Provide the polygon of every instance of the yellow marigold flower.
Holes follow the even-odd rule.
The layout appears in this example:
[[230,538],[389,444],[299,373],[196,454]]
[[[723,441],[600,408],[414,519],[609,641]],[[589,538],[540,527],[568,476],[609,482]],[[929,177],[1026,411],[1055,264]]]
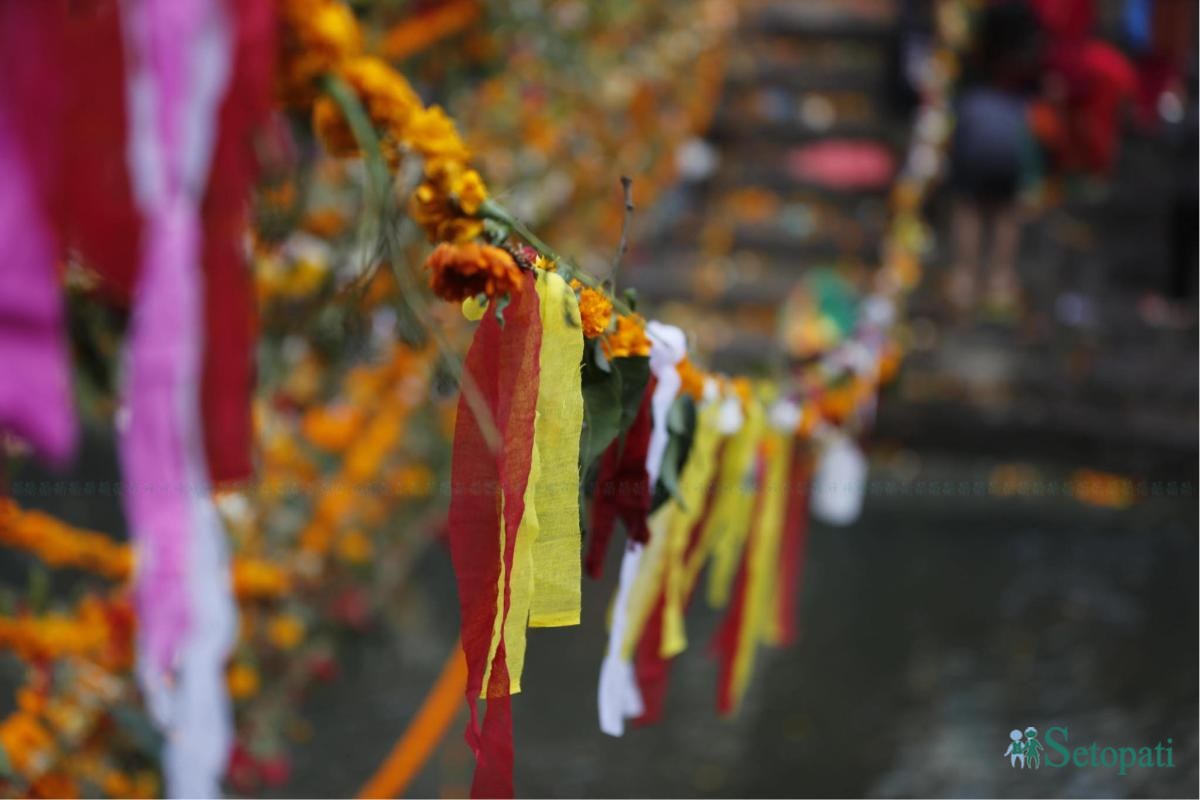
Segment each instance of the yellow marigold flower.
[[339,538],[336,548],[337,555],[343,560],[352,564],[360,564],[366,562],[371,556],[373,552],[373,546],[371,541],[365,534],[358,530],[352,530],[345,533]]
[[434,486],[435,476],[432,470],[423,464],[408,464],[396,468],[392,473],[390,482],[393,491],[402,497],[425,497],[430,494]]
[[129,796],[137,799],[158,797],[159,791],[159,781],[156,775],[151,770],[141,770],[135,776],[133,782],[133,789]]
[[133,789],[133,781],[124,773],[114,769],[107,772],[103,780],[103,790],[108,797],[117,798],[131,797]]
[[513,257],[506,251],[493,246],[473,243],[457,244],[440,244],[426,261],[425,267],[431,274],[430,284],[435,294],[447,301],[456,302],[481,294],[493,297],[519,292],[523,286],[522,274]]
[[0,725],[0,742],[9,760],[18,772],[25,774],[40,772],[49,764],[53,753],[54,739],[49,730],[34,716],[22,711],[18,711],[9,715]]
[[424,227],[431,241],[465,242],[478,237],[482,230],[482,222],[469,218],[477,213],[488,193],[479,172],[467,168],[461,161],[451,158],[433,158],[426,162],[425,173],[426,179],[415,191],[410,204],[410,213]]
[[318,209],[309,213],[299,225],[314,236],[319,236],[323,239],[330,239],[346,230],[346,217],[342,217],[342,212],[335,209]]
[[305,413],[301,427],[305,438],[320,449],[329,452],[340,452],[350,445],[363,424],[363,414],[360,409],[352,406],[342,406],[333,408],[314,408]]
[[304,638],[305,630],[303,622],[296,616],[289,614],[279,614],[272,618],[268,626],[267,635],[270,642],[281,649],[286,650],[294,649]]
[[246,699],[258,693],[261,683],[259,674],[254,667],[243,662],[237,662],[230,667],[227,674],[227,682],[230,694],[236,700]]
[[604,293],[589,287],[584,287],[578,280],[571,280],[571,286],[579,291],[579,308],[582,324],[583,333],[586,338],[594,339],[604,334],[608,329],[611,322],[613,309],[612,303]]
[[413,114],[404,132],[403,142],[427,159],[444,158],[465,162],[469,159],[470,154],[458,133],[453,121],[440,106],[434,105]]
[[[550,272],[557,271],[558,265],[557,261],[538,254],[535,259],[533,266],[537,269]],[[571,286],[576,289],[582,285],[576,280],[572,279]]]
[[436,242],[465,243],[477,238],[482,234],[483,224],[480,220],[460,215],[454,206],[449,195],[430,182],[426,181],[418,186],[411,197],[409,211],[414,220],[424,228],[430,241]]
[[686,357],[675,367],[681,379],[681,391],[697,400],[702,399],[704,392],[705,374],[691,363],[690,359]]
[[483,181],[478,172],[472,169],[464,171],[458,181],[451,187],[451,191],[457,200],[459,207],[468,215],[475,215],[488,195]]
[[406,79],[385,61],[374,57],[364,56],[348,60],[340,66],[339,73],[358,93],[368,114],[377,127],[395,135],[398,140],[416,113],[423,110],[421,100]]
[[338,0],[284,0],[278,8],[282,27],[280,50],[281,63],[279,93],[285,104],[295,107],[307,107],[316,97],[315,81],[322,75],[332,72],[341,63],[362,51],[362,33],[351,9]]
[[602,340],[602,345],[606,356],[611,359],[620,357],[639,356],[648,356],[650,352],[650,342],[645,333],[644,324],[640,317],[618,316],[616,329]]
[[359,151],[357,140],[337,103],[329,96],[323,95],[315,99],[312,112],[312,125],[316,136],[328,153],[340,157],[349,157],[357,155]]
[[300,535],[298,542],[299,549],[305,553],[317,555],[322,555],[328,551],[333,538],[333,531],[328,525],[321,522],[314,522],[305,528]]

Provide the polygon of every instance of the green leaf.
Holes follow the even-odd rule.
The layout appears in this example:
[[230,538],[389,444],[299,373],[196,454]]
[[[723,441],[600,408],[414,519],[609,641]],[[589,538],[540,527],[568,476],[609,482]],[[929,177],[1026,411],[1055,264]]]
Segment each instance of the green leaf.
[[511,298],[507,293],[495,299],[494,312],[497,320],[502,330],[504,327],[504,312],[511,302]]
[[662,463],[657,484],[654,488],[652,510],[656,509],[672,497],[686,511],[687,506],[682,497],[679,482],[693,441],[696,421],[696,413],[694,401],[686,395],[681,395],[674,402],[668,414],[667,425],[669,436]]
[[650,376],[649,359],[643,356],[632,356],[613,359],[611,363],[613,372],[620,376],[620,422],[618,434],[623,436],[632,424],[638,412]]
[[146,715],[137,711],[133,707],[122,705],[114,705],[110,710],[110,714],[120,729],[129,736],[131,740],[137,747],[153,757],[158,757],[162,749],[164,737],[152,723]]
[[0,777],[11,778],[15,776],[7,751],[3,746],[0,746]]
[[582,391],[584,403],[584,421],[580,449],[581,470],[586,477],[589,468],[620,432],[621,416],[621,376],[615,371],[607,372],[599,368],[590,356],[589,350],[585,348],[582,376]]

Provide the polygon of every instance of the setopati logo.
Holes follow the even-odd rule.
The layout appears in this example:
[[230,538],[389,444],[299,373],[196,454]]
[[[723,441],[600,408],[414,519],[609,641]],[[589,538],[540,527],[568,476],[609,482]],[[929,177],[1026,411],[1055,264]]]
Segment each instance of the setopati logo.
[[1014,730],[1009,733],[1010,743],[1004,754],[1012,767],[1039,769],[1043,761],[1049,767],[1102,768],[1117,769],[1119,775],[1126,775],[1131,768],[1173,768],[1172,738],[1167,738],[1165,747],[1161,741],[1154,746],[1106,745],[1093,741],[1087,745],[1069,746],[1069,729],[1064,726],[1051,727],[1046,731],[1045,746],[1039,741],[1037,728],[1030,726],[1022,730]]
[[1038,733],[1036,728],[1030,726],[1025,729],[1023,734],[1021,730],[1013,730],[1010,734],[1010,744],[1004,755],[1010,758],[1010,763],[1014,768],[1019,764],[1021,768],[1029,767],[1036,769],[1040,767],[1043,746],[1037,739]]

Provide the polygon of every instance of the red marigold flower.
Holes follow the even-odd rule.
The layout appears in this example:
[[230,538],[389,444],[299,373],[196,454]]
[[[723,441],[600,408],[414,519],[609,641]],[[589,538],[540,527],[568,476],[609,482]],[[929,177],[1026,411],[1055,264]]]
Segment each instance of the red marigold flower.
[[424,266],[431,272],[430,285],[435,294],[446,301],[457,302],[482,294],[492,298],[520,291],[523,285],[521,271],[514,259],[507,251],[497,247],[475,243],[459,244],[442,243],[431,253]]

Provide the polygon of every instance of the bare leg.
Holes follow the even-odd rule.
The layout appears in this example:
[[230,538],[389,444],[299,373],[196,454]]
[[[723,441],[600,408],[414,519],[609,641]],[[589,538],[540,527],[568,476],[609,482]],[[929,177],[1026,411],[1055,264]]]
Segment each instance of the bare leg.
[[982,234],[982,220],[978,205],[973,201],[960,197],[954,200],[952,216],[954,264],[949,278],[948,293],[951,302],[959,311],[968,309],[974,302],[976,280],[979,268]]
[[1011,306],[1016,303],[1020,285],[1016,267],[1021,231],[1018,206],[1012,203],[996,209],[992,223],[992,241],[990,250],[988,286],[990,299],[999,305]]

